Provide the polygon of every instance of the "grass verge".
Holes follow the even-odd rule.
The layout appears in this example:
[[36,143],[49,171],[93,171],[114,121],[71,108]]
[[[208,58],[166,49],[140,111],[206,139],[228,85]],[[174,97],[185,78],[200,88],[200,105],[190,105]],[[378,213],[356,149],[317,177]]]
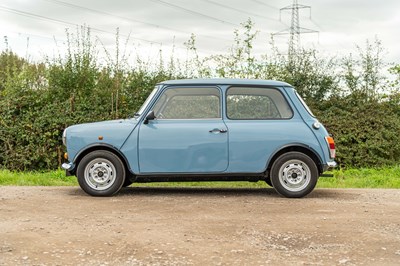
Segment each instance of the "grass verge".
[[[317,188],[400,188],[400,166],[395,167],[381,168],[377,169],[369,168],[338,170],[332,171],[333,177],[323,177],[318,180]],[[64,171],[60,170],[44,172],[14,172],[6,170],[0,170],[0,186],[74,186],[78,185],[76,177],[72,176],[66,176]],[[234,188],[260,188],[267,187],[266,183],[261,182],[177,182],[155,183],[137,183],[132,186],[144,187],[146,186],[157,187],[211,187]]]
[[333,171],[334,177],[332,178],[320,178],[318,182],[317,187],[324,188],[400,188],[400,166],[394,166],[396,167],[378,168],[380,169],[369,168],[338,170]]
[[66,176],[65,171],[61,170],[54,171],[38,172],[14,172],[7,170],[0,170],[0,185],[3,186],[73,186],[78,185],[76,177],[72,176]]

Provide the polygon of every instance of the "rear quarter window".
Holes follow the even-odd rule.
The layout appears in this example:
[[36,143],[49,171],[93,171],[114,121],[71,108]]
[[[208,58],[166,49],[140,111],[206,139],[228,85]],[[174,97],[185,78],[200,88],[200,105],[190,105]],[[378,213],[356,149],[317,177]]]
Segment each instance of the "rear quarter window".
[[278,89],[274,88],[244,87],[232,87],[227,90],[227,118],[235,120],[243,120],[247,119],[252,120],[281,119],[289,119],[293,116],[293,112],[288,103],[282,94]]

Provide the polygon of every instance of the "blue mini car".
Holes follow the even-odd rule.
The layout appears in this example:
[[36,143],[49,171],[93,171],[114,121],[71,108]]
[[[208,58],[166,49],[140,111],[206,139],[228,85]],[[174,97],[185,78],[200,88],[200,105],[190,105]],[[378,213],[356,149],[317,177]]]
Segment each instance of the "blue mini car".
[[80,187],[87,193],[94,196],[112,196],[123,187],[138,182],[187,181],[256,181],[263,180],[285,197],[303,197],[312,191],[323,172],[335,166],[335,143],[324,127],[318,121],[293,87],[285,82],[262,80],[232,79],[194,79],[166,81],[157,84],[143,105],[133,118],[76,125],[68,127],[63,134],[63,141],[67,148],[65,158],[70,161],[61,166],[68,174],[77,176]]

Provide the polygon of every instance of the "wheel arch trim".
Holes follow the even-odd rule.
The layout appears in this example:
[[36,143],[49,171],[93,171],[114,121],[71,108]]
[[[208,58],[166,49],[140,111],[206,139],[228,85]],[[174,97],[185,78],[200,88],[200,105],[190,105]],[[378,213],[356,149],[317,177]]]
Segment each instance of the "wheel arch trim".
[[281,147],[275,151],[271,157],[268,160],[266,164],[265,172],[267,172],[271,169],[273,164],[279,156],[287,152],[293,151],[297,151],[305,154],[311,158],[315,163],[320,174],[323,172],[323,161],[321,157],[317,151],[316,151],[311,147],[310,146],[299,143],[292,143],[294,144],[289,144]]
[[71,172],[75,174],[79,164],[83,157],[93,151],[100,150],[105,150],[113,153],[119,157],[124,165],[127,171],[133,174],[133,172],[126,157],[119,149],[112,145],[104,143],[95,143],[90,145],[89,145],[79,151],[74,158],[72,162],[73,164],[73,169],[69,170]]

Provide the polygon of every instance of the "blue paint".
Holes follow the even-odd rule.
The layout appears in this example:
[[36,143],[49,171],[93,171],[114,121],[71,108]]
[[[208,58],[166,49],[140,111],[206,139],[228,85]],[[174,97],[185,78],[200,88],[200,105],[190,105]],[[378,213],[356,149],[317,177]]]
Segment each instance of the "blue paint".
[[[319,129],[313,128],[313,124],[318,121],[315,117],[311,116],[296,95],[294,89],[288,84],[283,82],[262,80],[228,79],[195,79],[187,80],[166,81],[157,85],[158,89],[138,117],[131,119],[108,121],[71,126],[66,129],[66,134],[68,158],[75,168],[78,156],[88,148],[94,145],[108,145],[120,151],[126,159],[130,171],[137,175],[164,174],[178,174],[261,173],[265,171],[272,157],[283,148],[294,146],[305,147],[314,153],[322,165],[332,164],[334,160],[329,156],[329,151],[325,138],[329,134],[322,125]],[[144,123],[146,115],[151,111],[157,101],[168,88],[194,88],[201,86],[218,88],[220,95],[220,106],[221,118],[213,119],[155,119]],[[272,88],[281,92],[293,113],[292,117],[288,119],[246,120],[232,120],[227,117],[226,110],[226,93],[230,86],[263,88],[267,90]]]

